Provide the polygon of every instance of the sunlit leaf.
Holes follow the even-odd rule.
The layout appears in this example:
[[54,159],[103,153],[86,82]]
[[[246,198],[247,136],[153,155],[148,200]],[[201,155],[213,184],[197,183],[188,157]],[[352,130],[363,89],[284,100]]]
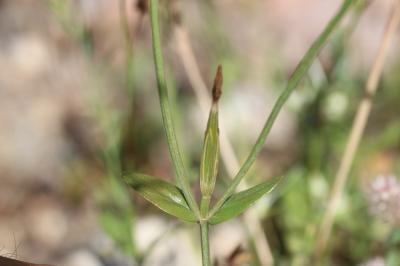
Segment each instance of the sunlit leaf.
[[244,191],[235,194],[228,198],[218,211],[209,219],[210,224],[217,224],[233,218],[239,215],[252,205],[252,204],[266,193],[270,192],[279,182],[281,179],[280,177],[271,179]]
[[156,206],[165,212],[169,214],[177,217],[183,220],[190,222],[195,222],[197,221],[196,217],[190,209],[186,201],[182,192],[179,188],[172,184],[154,177],[142,174],[133,173],[122,176],[127,184],[128,184],[134,189],[143,197]]

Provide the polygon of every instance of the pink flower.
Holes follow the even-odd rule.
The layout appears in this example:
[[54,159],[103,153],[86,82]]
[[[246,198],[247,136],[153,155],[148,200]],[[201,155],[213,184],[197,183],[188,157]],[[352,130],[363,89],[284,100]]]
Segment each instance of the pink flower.
[[369,198],[371,210],[372,213],[387,222],[395,226],[400,226],[400,183],[395,176],[391,175],[386,176],[381,175],[374,178],[370,184],[370,193]]

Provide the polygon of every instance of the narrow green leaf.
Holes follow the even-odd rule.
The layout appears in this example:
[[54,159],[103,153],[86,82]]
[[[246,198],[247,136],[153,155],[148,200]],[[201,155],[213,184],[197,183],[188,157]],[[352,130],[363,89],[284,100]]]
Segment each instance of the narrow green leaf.
[[177,217],[183,220],[190,222],[195,222],[197,221],[196,217],[189,207],[182,192],[179,188],[172,184],[157,178],[150,176],[142,174],[132,173],[134,174],[128,174],[123,176],[125,182],[129,185],[135,190],[143,197],[150,202],[165,212],[169,214]]
[[134,216],[132,212],[128,212],[131,210],[125,209],[121,209],[120,206],[102,206],[98,215],[101,226],[102,225],[103,229],[113,240],[126,254],[136,256],[138,255],[134,242],[132,231],[134,220]]
[[99,221],[102,226],[104,231],[112,238],[116,245],[128,255],[136,257],[139,255],[135,244],[132,225],[135,223],[136,217],[135,211],[132,205],[131,205],[128,188],[118,176],[118,178],[112,174],[110,174],[108,179],[104,180],[105,181],[100,188],[96,191],[95,196],[99,211],[98,216]]
[[210,197],[213,191],[215,186],[216,178],[218,172],[219,154],[219,140],[218,117],[218,101],[220,97],[221,93],[222,81],[222,68],[219,64],[216,75],[213,88],[213,101],[210,112],[204,139],[203,149],[200,166],[200,186],[203,197]]
[[221,207],[209,220],[209,224],[217,224],[233,218],[239,215],[252,205],[256,201],[266,193],[270,192],[279,182],[281,179],[281,177],[277,178],[274,178],[253,187],[244,191],[237,193],[228,198]]
[[222,205],[235,191],[241,180],[245,177],[261,151],[273,125],[284,104],[285,104],[291,94],[298,85],[311,66],[313,62],[323,47],[327,42],[332,33],[337,29],[340,23],[349,10],[355,0],[344,0],[340,8],[327,25],[324,30],[314,42],[297,66],[290,78],[285,89],[282,92],[276,102],[258,138],[246,160],[220,199],[212,209],[211,214],[216,213]]

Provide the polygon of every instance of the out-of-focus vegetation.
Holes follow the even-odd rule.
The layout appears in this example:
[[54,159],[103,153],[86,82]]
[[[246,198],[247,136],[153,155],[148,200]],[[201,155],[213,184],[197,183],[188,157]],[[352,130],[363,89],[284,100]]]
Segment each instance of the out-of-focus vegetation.
[[[0,168],[0,253],[4,245],[6,255],[17,243],[20,256],[28,260],[41,260],[59,265],[72,265],[70,254],[77,250],[90,251],[100,265],[191,265],[199,262],[196,232],[186,224],[177,224],[159,216],[157,210],[130,192],[121,182],[121,172],[133,170],[171,179],[173,175],[161,124],[151,50],[149,20],[145,1],[128,0],[112,1],[22,1],[2,0],[0,4]],[[289,100],[247,181],[253,185],[274,176],[284,176],[286,181],[281,187],[256,205],[276,265],[311,265],[316,246],[317,234],[358,104],[363,96],[368,71],[389,14],[391,1],[360,1],[314,64],[305,79]],[[284,87],[290,73],[312,41],[320,32],[341,1],[297,1],[175,1],[161,1],[162,35],[167,64],[167,74],[179,139],[183,140],[184,159],[189,166],[190,177],[197,180],[204,124],[189,80],[179,57],[174,31],[177,19],[187,28],[204,81],[210,87],[215,66],[220,62],[224,68],[224,95],[220,103],[221,121],[241,162],[245,159],[276,97]],[[394,42],[377,94],[373,101],[373,109],[340,203],[328,249],[322,261],[323,265],[400,265],[400,180],[400,108],[399,50]],[[233,223],[216,228],[216,239],[211,240],[218,262],[244,260],[243,265],[258,265],[251,237],[240,231],[243,225]],[[224,191],[228,179],[221,178],[217,181],[216,194]],[[112,249],[101,246],[105,238],[112,243]],[[221,166],[222,178],[229,172]],[[180,243],[172,245],[168,238]],[[198,195],[200,188],[193,182]]]

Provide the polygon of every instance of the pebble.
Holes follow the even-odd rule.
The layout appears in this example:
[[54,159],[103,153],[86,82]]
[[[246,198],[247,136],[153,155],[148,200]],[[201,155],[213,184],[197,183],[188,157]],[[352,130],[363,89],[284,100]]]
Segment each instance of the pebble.
[[167,231],[168,226],[165,220],[158,216],[149,216],[138,219],[135,225],[134,231],[134,238],[136,241],[138,250],[141,252],[145,252],[152,244],[155,241],[160,237]]
[[30,224],[26,226],[29,228],[29,234],[36,242],[44,247],[49,248],[53,248],[60,245],[64,240],[66,236],[68,229],[68,219],[65,212],[60,205],[51,202],[51,198],[38,198],[33,201],[28,211],[26,221]]
[[60,266],[104,266],[101,262],[92,252],[88,251],[89,250],[81,249],[83,250],[78,250],[72,253],[66,257],[64,261],[60,263]]

